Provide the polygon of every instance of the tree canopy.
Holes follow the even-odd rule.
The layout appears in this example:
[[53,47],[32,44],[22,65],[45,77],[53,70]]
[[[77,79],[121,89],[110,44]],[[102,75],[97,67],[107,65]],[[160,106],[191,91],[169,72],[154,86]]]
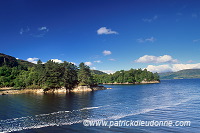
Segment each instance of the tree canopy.
[[159,77],[157,73],[153,73],[149,71],[146,70],[148,69],[141,70],[143,69],[131,69],[127,71],[121,70],[116,72],[112,74],[93,75],[95,76],[94,77],[95,82],[100,84],[103,83],[134,83],[138,82],[139,83],[143,81],[159,81]]

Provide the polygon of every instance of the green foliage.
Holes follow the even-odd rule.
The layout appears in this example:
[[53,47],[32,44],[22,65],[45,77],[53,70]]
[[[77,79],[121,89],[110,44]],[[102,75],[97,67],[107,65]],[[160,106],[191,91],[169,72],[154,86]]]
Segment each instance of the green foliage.
[[64,70],[62,66],[61,65],[61,64],[54,62],[51,60],[50,60],[46,63],[45,64],[45,75],[44,80],[46,85],[50,88],[58,88],[64,85],[62,78],[64,73]]
[[93,77],[90,70],[89,66],[85,65],[83,62],[79,64],[78,77],[79,85],[93,85],[94,84]]
[[145,69],[144,70],[140,69],[129,69],[131,70],[127,71],[122,70],[118,71],[113,74],[107,74],[99,75],[95,74],[94,76],[94,80],[95,82],[100,84],[101,83],[132,83],[146,81],[159,81],[159,77],[157,73],[153,73],[148,71]]
[[102,75],[107,73],[97,70],[91,70],[91,73],[93,74]]
[[78,70],[77,66],[73,65],[75,64],[69,63],[65,61],[63,64],[64,70],[63,81],[64,79],[64,86],[68,89],[72,89],[76,84],[77,86],[78,80]]

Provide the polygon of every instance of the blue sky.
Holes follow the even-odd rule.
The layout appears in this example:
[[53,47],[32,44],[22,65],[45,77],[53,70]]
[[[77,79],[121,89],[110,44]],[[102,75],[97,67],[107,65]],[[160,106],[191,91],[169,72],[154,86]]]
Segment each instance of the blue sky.
[[200,0],[0,0],[0,52],[6,54],[25,60],[33,62],[40,58],[44,62],[52,59],[58,62],[66,61],[78,64],[83,61],[92,68],[108,72],[112,72],[123,69],[127,70],[131,68],[146,68],[151,71],[156,72],[176,71],[184,69],[196,68],[200,68],[200,13]]

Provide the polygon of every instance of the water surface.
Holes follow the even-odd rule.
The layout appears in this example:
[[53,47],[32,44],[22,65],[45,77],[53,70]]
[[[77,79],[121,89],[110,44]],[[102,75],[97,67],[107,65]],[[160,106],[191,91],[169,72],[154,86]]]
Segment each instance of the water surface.
[[[108,90],[102,90],[90,92],[63,94],[55,95],[57,94],[52,94],[38,95],[30,94],[10,95],[0,96],[0,132],[42,132],[85,132],[134,132],[138,133],[173,132],[198,132],[200,128],[200,79],[181,79],[179,80],[162,80],[160,84],[132,85],[105,85],[105,86],[114,89]],[[137,120],[152,121],[150,120],[163,121],[169,120],[176,121],[191,121],[191,126],[185,127],[123,127],[125,126],[117,127],[84,127],[82,122],[87,119],[92,120]]]

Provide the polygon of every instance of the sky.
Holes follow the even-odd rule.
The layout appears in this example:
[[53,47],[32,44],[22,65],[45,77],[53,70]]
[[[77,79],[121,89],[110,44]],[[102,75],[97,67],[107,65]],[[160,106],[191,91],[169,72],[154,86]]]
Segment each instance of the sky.
[[119,70],[125,70],[142,68],[154,72],[162,72],[177,71],[187,69],[200,68],[200,4],[200,0],[0,0],[0,53],[8,54],[17,58],[36,63],[39,58],[44,62],[51,60],[60,63],[64,61],[72,62],[78,65],[83,62],[92,69],[100,70],[108,73],[112,73]]

